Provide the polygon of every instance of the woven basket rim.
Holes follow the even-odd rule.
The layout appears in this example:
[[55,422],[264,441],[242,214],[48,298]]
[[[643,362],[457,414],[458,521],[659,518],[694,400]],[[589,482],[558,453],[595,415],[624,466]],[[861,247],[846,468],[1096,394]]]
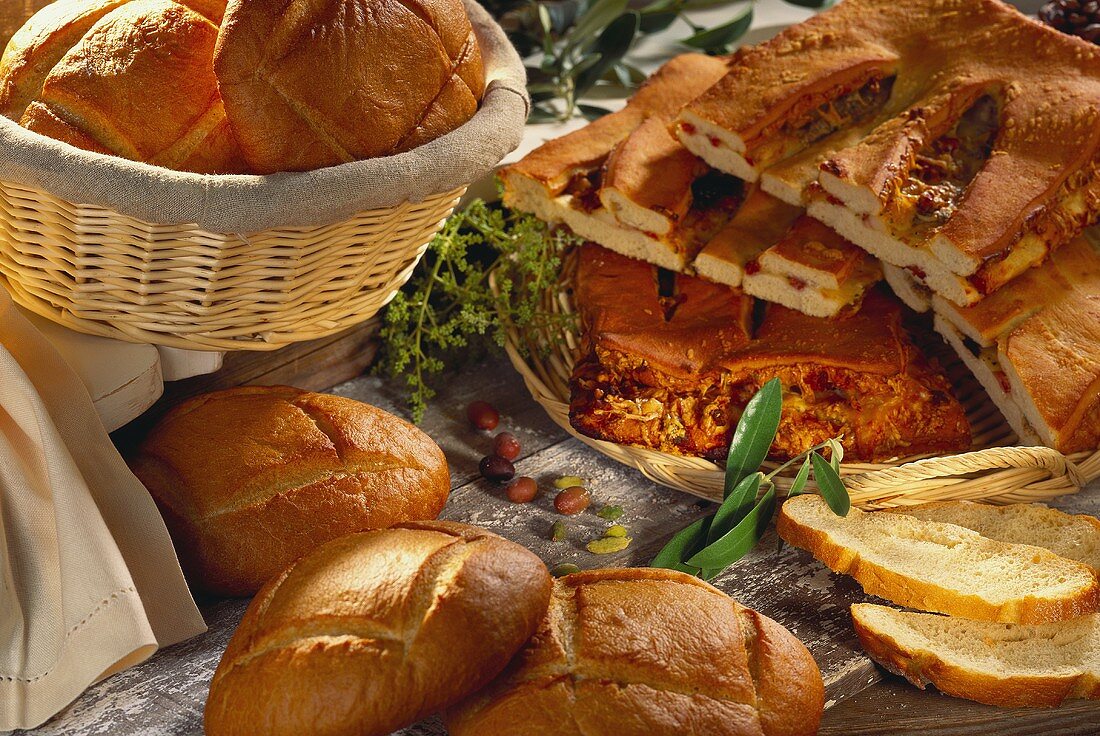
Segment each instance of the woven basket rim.
[[[468,121],[449,133],[404,153],[355,161],[315,170],[264,175],[208,175],[184,172],[81,149],[26,129],[0,115],[0,179],[42,190],[69,202],[101,207],[153,224],[192,224],[213,232],[244,233],[287,227],[316,227],[346,219],[358,212],[389,207],[448,192],[482,178],[519,145],[530,104],[526,91],[526,73],[522,60],[497,22],[474,0],[463,0],[482,48],[486,73],[486,90],[478,110]],[[151,204],[119,195],[119,182],[164,193]],[[295,217],[279,206],[272,206],[272,201],[291,203],[310,214]],[[338,191],[359,191],[355,197],[335,196]],[[232,212],[222,206],[230,194],[233,200]],[[370,186],[379,180],[384,186]]]

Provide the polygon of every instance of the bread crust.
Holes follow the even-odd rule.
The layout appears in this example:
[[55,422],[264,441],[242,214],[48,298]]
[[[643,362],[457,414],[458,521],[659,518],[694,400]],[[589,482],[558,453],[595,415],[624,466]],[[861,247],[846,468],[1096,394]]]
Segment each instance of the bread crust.
[[[672,571],[648,568],[599,570],[576,574],[557,580],[549,610],[536,635],[500,679],[444,716],[452,736],[475,736],[507,733],[516,736],[611,733],[627,736],[690,734],[713,736],[793,736],[816,733],[823,707],[824,690],[819,671],[808,651],[790,632],[695,578]],[[681,625],[686,617],[694,622],[689,631]]]
[[288,387],[242,387],[196,397],[177,406],[158,423],[130,461],[132,469],[149,490],[165,518],[190,583],[220,595],[250,595],[292,561],[322,543],[343,534],[437,516],[446,502],[450,486],[446,460],[438,446],[419,429],[377,408],[347,398],[311,393]]
[[[755,48],[717,84],[682,110],[676,131],[689,149],[722,170],[755,180],[771,166],[818,146],[828,150],[816,179],[857,218],[870,219],[873,228],[846,232],[852,241],[873,251],[876,233],[891,233],[900,243],[881,257],[903,268],[918,254],[968,282],[965,294],[951,294],[960,305],[979,300],[1034,266],[1100,216],[1100,55],[1095,46],[1041,25],[999,0],[917,0],[901,3],[885,0],[849,0]],[[944,180],[922,181],[920,171],[946,154],[940,143],[957,145],[961,138],[956,125],[983,96],[996,101],[991,143],[968,152],[976,164],[953,188],[936,188]],[[846,113],[837,111],[864,81],[877,75],[891,86],[888,96],[874,95]],[[810,184],[797,174],[779,178],[786,187]],[[843,135],[846,130],[858,130],[854,140]],[[941,207],[933,201],[941,197],[951,201]],[[935,195],[932,200],[917,201],[924,193]]]
[[1100,588],[1089,566],[1060,558],[1046,550],[1019,545],[1022,549],[1035,551],[1036,557],[1059,560],[1089,573],[1090,583],[1061,598],[1039,598],[1028,596],[997,605],[976,594],[961,593],[874,562],[860,555],[859,551],[840,545],[831,538],[828,531],[801,523],[793,517],[788,506],[798,498],[786,501],[780,511],[776,527],[781,538],[789,544],[806,550],[833,571],[851,576],[869,593],[901,605],[925,611],[933,611],[981,621],[1023,623],[1042,623],[1069,619],[1096,612],[1100,607]]
[[404,523],[389,529],[352,534],[333,540],[290,566],[261,590],[249,607],[214,674],[203,723],[209,736],[336,734],[383,736],[453,704],[488,683],[535,631],[547,607],[552,581],[543,563],[527,549],[477,528],[450,521]]
[[228,115],[249,165],[258,173],[308,170],[404,151],[458,128],[475,113],[485,88],[484,68],[478,41],[460,0],[290,0],[230,0],[214,56],[214,66]]
[[17,34],[0,64],[0,110],[27,128],[81,148],[180,170],[202,173],[238,173],[246,170],[232,130],[228,127],[211,64],[218,29],[211,17],[221,18],[218,0],[130,0],[126,2],[102,1],[88,5],[64,2],[40,12]]
[[930,683],[946,694],[1000,707],[1057,707],[1069,698],[1100,699],[1100,682],[1094,673],[1067,674],[1062,676],[1048,674],[1031,676],[1021,674],[999,676],[958,665],[945,660],[943,653],[923,648],[917,649],[900,642],[886,632],[876,630],[861,614],[862,609],[879,607],[867,605],[852,605],[853,624],[861,645],[870,657],[890,672],[902,676],[921,689]]

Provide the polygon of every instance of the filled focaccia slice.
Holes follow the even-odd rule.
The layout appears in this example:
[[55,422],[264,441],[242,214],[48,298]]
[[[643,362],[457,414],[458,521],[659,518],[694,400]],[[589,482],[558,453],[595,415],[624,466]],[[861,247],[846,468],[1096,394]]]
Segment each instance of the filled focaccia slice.
[[936,295],[933,299],[937,328],[973,372],[1024,443],[1043,444],[1067,453],[1100,448],[1100,250],[1085,237],[1079,237],[1056,252],[1042,267],[1032,269],[1001,290],[974,306],[961,308]]
[[[749,178],[761,177],[766,188],[792,202],[793,188],[802,183],[809,214],[884,261],[909,270],[932,291],[961,306],[976,303],[1037,264],[1100,216],[1100,48],[1040,25],[999,0],[953,4],[949,13],[938,0],[849,0],[751,50],[719,83],[683,109],[673,128],[686,147],[719,169]],[[808,165],[821,162],[816,182],[807,182]],[[838,102],[849,114],[832,113]],[[867,103],[847,105],[853,96]]]
[[858,309],[866,290],[883,277],[877,260],[824,225],[803,214],[791,226],[776,244],[765,250],[746,266],[742,287],[750,295],[794,309],[812,317],[834,317],[846,309]]
[[720,285],[684,275],[665,274],[647,265],[587,244],[581,251],[574,295],[583,328],[581,355],[571,378],[570,420],[574,429],[597,439],[720,460],[728,450],[731,430],[751,395],[770,378],[780,376],[785,386],[782,425],[770,453],[777,458],[788,457],[830,437],[841,435],[849,458],[868,461],[906,455],[964,449],[971,441],[966,418],[942,373],[919,352],[901,325],[901,306],[880,288],[870,289],[860,310],[837,320],[813,318],[778,305],[768,305],[754,336],[749,331],[750,298]]
[[647,80],[622,110],[603,117],[570,134],[545,143],[518,162],[501,170],[505,205],[532,213],[547,221],[564,223],[579,235],[617,252],[677,271],[687,268],[704,243],[719,229],[739,201],[742,186],[731,177],[715,174],[668,132],[668,123],[682,105],[722,76],[728,68],[729,59],[687,53],[672,59]]
[[964,409],[957,401],[941,368],[917,347],[902,323],[902,307],[881,285],[868,290],[858,311],[833,319],[817,319],[771,303],[750,344],[724,363],[738,391],[735,403],[742,406],[766,381],[779,376],[785,389],[781,425],[771,452],[775,457],[790,457],[828,438],[842,435],[846,458],[859,461],[877,461],[929,453],[944,453],[968,449],[972,438]]
[[832,317],[847,308],[857,308],[865,290],[881,278],[881,271],[876,260],[823,225],[802,214],[802,209],[784,202],[754,187],[734,216],[703,248],[694,262],[695,272],[709,280],[735,287],[739,286],[752,296],[781,304],[815,317]]
[[661,272],[649,264],[625,257],[591,243],[580,247],[573,296],[582,321],[581,356],[571,376],[570,424],[589,437],[671,452],[720,459],[727,450],[736,417],[728,376],[715,367],[719,361],[747,343],[752,300],[737,291],[667,271]]

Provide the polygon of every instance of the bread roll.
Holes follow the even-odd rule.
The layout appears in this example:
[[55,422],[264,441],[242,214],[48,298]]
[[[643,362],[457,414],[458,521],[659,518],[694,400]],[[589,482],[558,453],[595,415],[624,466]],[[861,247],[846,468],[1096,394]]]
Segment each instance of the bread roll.
[[0,4],[0,48],[5,47],[9,40],[25,23],[32,15],[43,7],[49,4],[50,0],[8,0]]
[[227,122],[212,67],[212,58],[224,3],[220,0],[61,0],[37,13],[12,39],[0,63],[0,111],[27,128],[84,149],[176,169],[204,173],[232,173],[246,170],[233,133]]
[[574,574],[556,581],[549,611],[537,634],[500,679],[446,715],[450,736],[581,736],[587,734],[613,734],[617,736],[793,736],[815,733],[823,710],[824,690],[819,671],[807,649],[785,628],[734,601],[710,585],[682,573],[656,569],[610,569]]
[[289,387],[243,387],[196,397],[176,407],[151,431],[132,460],[132,468],[158,502],[190,582],[214,594],[250,595],[294,560],[324,542],[350,532],[386,527],[401,521],[435,518],[444,506],[450,487],[446,459],[437,445],[419,429],[382,410],[348,398],[312,393]]
[[473,115],[484,91],[484,73],[479,46],[461,0],[230,0],[214,61],[228,116],[249,164],[257,173],[312,169],[408,150],[456,128]]
[[214,674],[204,718],[207,736],[303,736],[383,736],[450,705],[488,683],[531,636],[546,611],[552,583],[545,566],[528,550],[478,528],[450,522],[419,522],[384,530],[349,535],[325,544],[269,582],[251,604]]

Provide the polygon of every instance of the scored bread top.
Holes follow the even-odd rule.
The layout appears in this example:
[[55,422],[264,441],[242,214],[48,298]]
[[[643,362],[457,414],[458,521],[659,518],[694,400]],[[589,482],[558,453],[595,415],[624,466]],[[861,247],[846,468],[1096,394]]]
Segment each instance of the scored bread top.
[[457,736],[614,733],[623,736],[660,736],[702,732],[716,736],[791,736],[815,733],[823,705],[823,688],[819,671],[805,647],[784,628],[697,579],[676,571],[649,569],[592,570],[556,580],[548,614],[535,637],[497,681],[446,716],[449,732]]
[[382,736],[450,705],[488,683],[535,631],[546,610],[552,580],[539,558],[522,547],[478,528],[452,522],[431,521],[402,524],[389,529],[347,535],[329,542],[291,565],[257,594],[229,644],[213,678],[205,718],[206,733],[215,736],[257,734],[349,733]]
[[246,169],[225,116],[211,63],[222,6],[217,0],[133,0],[118,2],[103,0],[89,4],[62,1],[39,12],[12,40],[0,64],[0,110],[26,128],[85,149],[176,169],[201,173],[238,173]]
[[239,387],[196,397],[173,408],[146,437],[138,453],[138,462],[149,461],[166,468],[175,482],[151,488],[158,500],[195,522],[255,504],[338,475],[421,470],[450,487],[441,450],[423,431],[374,406],[341,397],[312,393],[293,387]]
[[776,529],[787,543],[806,549],[832,569],[853,576],[867,592],[906,606],[982,620],[1027,623],[1062,620],[1100,610],[1100,590],[1092,568],[1038,547],[996,541],[957,525],[922,520],[900,514],[869,513],[853,508],[845,518],[834,514],[819,495],[802,495],[787,500],[781,509]]
[[1005,707],[1037,706],[1055,707],[1068,698],[1100,698],[1100,615],[1093,614],[1061,622],[1031,625],[982,622],[931,614],[905,612],[872,604],[855,604],[851,609],[855,629],[867,654],[891,671],[904,676],[920,687],[930,682],[947,694]]
[[486,85],[480,48],[461,0],[386,2],[323,0],[230,0],[213,61],[227,113],[250,165],[259,173],[307,170],[401,152],[455,129],[475,114]]
[[1089,515],[1073,515],[1038,504],[1011,504],[1000,506],[964,501],[945,501],[893,508],[886,511],[925,520],[953,524],[973,530],[986,537],[1000,541],[1042,547],[1060,556],[1081,562],[1100,572],[1100,521]]

